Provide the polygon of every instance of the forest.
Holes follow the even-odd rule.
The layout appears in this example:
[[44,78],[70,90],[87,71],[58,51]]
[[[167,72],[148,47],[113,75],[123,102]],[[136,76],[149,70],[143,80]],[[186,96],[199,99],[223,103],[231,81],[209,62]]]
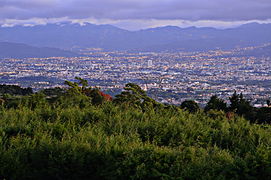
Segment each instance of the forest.
[[[186,179],[271,179],[271,107],[253,108],[243,95],[236,92],[229,98],[230,104],[214,95],[203,109],[199,108],[196,102],[192,100],[185,101],[179,106],[162,104],[149,97],[138,85],[130,83],[126,84],[123,91],[114,97],[104,93],[98,88],[90,86],[86,80],[77,77],[75,81],[65,81],[67,88],[59,88],[45,89],[34,93],[31,88],[22,88],[18,86],[0,85],[0,179],[12,180],[23,179],[51,179],[55,180],[70,179]],[[266,100],[269,107],[270,101]]]

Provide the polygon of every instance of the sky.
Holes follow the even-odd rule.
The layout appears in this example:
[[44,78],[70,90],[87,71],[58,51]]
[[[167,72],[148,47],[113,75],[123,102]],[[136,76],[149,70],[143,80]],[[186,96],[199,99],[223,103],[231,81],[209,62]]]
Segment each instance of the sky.
[[250,22],[271,23],[271,0],[0,0],[0,22],[1,26],[28,25],[65,22],[70,21],[70,22],[84,24],[85,22],[97,24],[111,24],[129,30],[135,30],[153,27],[171,25],[183,27],[194,26],[202,27],[206,26],[222,28],[231,27]]

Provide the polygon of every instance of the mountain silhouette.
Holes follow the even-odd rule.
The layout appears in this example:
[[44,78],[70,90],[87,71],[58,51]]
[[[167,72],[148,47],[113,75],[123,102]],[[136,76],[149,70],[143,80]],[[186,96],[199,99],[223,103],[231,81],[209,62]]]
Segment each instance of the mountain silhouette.
[[24,58],[37,57],[41,58],[50,57],[69,57],[76,56],[79,55],[73,52],[62,50],[57,48],[39,47],[35,47],[20,43],[0,42],[0,58]]
[[82,26],[78,24],[64,23],[54,24],[40,25],[29,27],[20,26],[8,27],[0,27],[0,41],[23,43],[33,46],[44,47],[53,47],[71,50],[75,47],[84,48],[101,48],[105,50],[145,51],[201,51],[217,49],[230,49],[240,47],[253,46],[271,42],[271,24],[263,24],[253,23],[247,24],[234,28],[227,29],[203,28],[192,27],[186,28],[182,28],[174,26],[170,26],[160,27],[136,31],[130,31],[118,28],[111,25],[96,25],[88,23]]

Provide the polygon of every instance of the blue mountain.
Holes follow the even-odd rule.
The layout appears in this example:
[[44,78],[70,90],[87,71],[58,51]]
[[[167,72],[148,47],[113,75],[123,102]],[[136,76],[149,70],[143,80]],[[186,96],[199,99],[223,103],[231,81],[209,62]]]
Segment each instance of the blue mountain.
[[183,28],[172,26],[161,27],[148,29],[137,31],[130,31],[118,28],[111,25],[102,25],[86,24],[82,26],[78,24],[64,23],[59,24],[54,24],[40,25],[29,27],[20,26],[8,27],[0,27],[0,41],[23,43],[33,46],[42,47],[51,47],[71,50],[75,47],[84,48],[101,48],[105,50],[145,51],[200,51],[216,49],[231,49],[237,47],[242,47],[259,45],[271,42],[271,24],[261,24],[255,23],[247,24],[234,28],[226,29],[204,28],[191,27],[187,28]]
[[73,52],[68,51],[59,49],[57,48],[39,47],[35,47],[20,43],[0,42],[0,58],[26,58],[37,57],[41,58],[50,57],[71,57],[78,56],[78,54]]

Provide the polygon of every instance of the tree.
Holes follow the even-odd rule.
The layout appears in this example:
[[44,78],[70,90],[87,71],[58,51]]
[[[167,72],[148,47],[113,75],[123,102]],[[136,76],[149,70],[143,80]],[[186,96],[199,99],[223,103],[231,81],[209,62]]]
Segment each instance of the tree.
[[230,105],[230,110],[233,111],[237,111],[239,105],[241,100],[240,99],[239,95],[236,93],[236,90],[233,95],[229,98],[231,104]]
[[83,91],[88,88],[92,88],[87,86],[89,86],[88,81],[79,77],[76,77],[74,78],[80,82],[77,84],[81,85],[81,88]]
[[63,83],[69,87],[67,91],[67,93],[74,94],[78,94],[82,93],[82,89],[80,88],[78,83],[76,82],[74,82],[68,81],[67,80]]
[[113,98],[109,95],[102,93],[99,88],[91,88],[93,87],[89,86],[88,81],[79,77],[74,78],[79,81],[77,82],[65,81],[65,84],[69,86],[69,88],[67,91],[68,95],[78,95],[76,96],[83,95],[89,97],[91,100],[92,104],[97,105],[104,103],[106,101],[111,101],[112,99]]
[[63,95],[65,92],[65,90],[59,87],[54,87],[56,88],[49,88],[41,90],[40,92],[47,96],[52,97],[57,97]]
[[122,104],[126,104],[127,106],[131,106],[145,110],[148,108],[152,108],[154,106],[160,104],[153,100],[152,98],[148,97],[145,91],[141,89],[141,87],[133,83],[129,83],[125,85],[124,90],[121,94],[117,95],[114,101],[115,103]]
[[270,124],[271,122],[271,108],[267,107],[264,107],[257,109],[257,117],[256,115],[257,119],[257,122],[260,123],[265,123]]
[[270,107],[271,105],[271,104],[270,100],[265,101],[267,102],[267,106]]
[[23,88],[19,86],[15,85],[7,85],[3,84],[5,85],[0,85],[0,94],[4,94],[17,95],[28,95],[33,94],[33,92],[32,88],[28,87],[29,88]]
[[183,102],[182,103],[180,107],[185,110],[187,110],[191,113],[194,113],[200,110],[199,106],[195,101],[191,100],[187,100]]
[[92,98],[92,104],[97,105],[103,104],[105,100],[105,99],[100,93],[99,89],[98,88],[95,88],[91,89],[88,95]]
[[252,108],[252,106],[251,106],[249,101],[245,99],[244,98],[242,93],[237,95],[236,90],[233,95],[229,98],[231,103],[230,106],[230,110],[232,111],[236,111],[236,113],[241,115],[246,113],[246,112]]
[[247,119],[251,121],[255,121],[256,119],[256,113],[255,109],[251,106],[249,101],[244,98],[242,93],[237,95],[236,90],[233,95],[229,98],[231,103],[229,109],[230,111],[235,112],[239,115],[242,116],[243,116]]
[[205,107],[204,111],[206,112],[210,110],[216,110],[221,111],[219,110],[226,111],[227,107],[226,101],[225,103],[223,99],[220,99],[215,95],[211,97],[209,101]]

